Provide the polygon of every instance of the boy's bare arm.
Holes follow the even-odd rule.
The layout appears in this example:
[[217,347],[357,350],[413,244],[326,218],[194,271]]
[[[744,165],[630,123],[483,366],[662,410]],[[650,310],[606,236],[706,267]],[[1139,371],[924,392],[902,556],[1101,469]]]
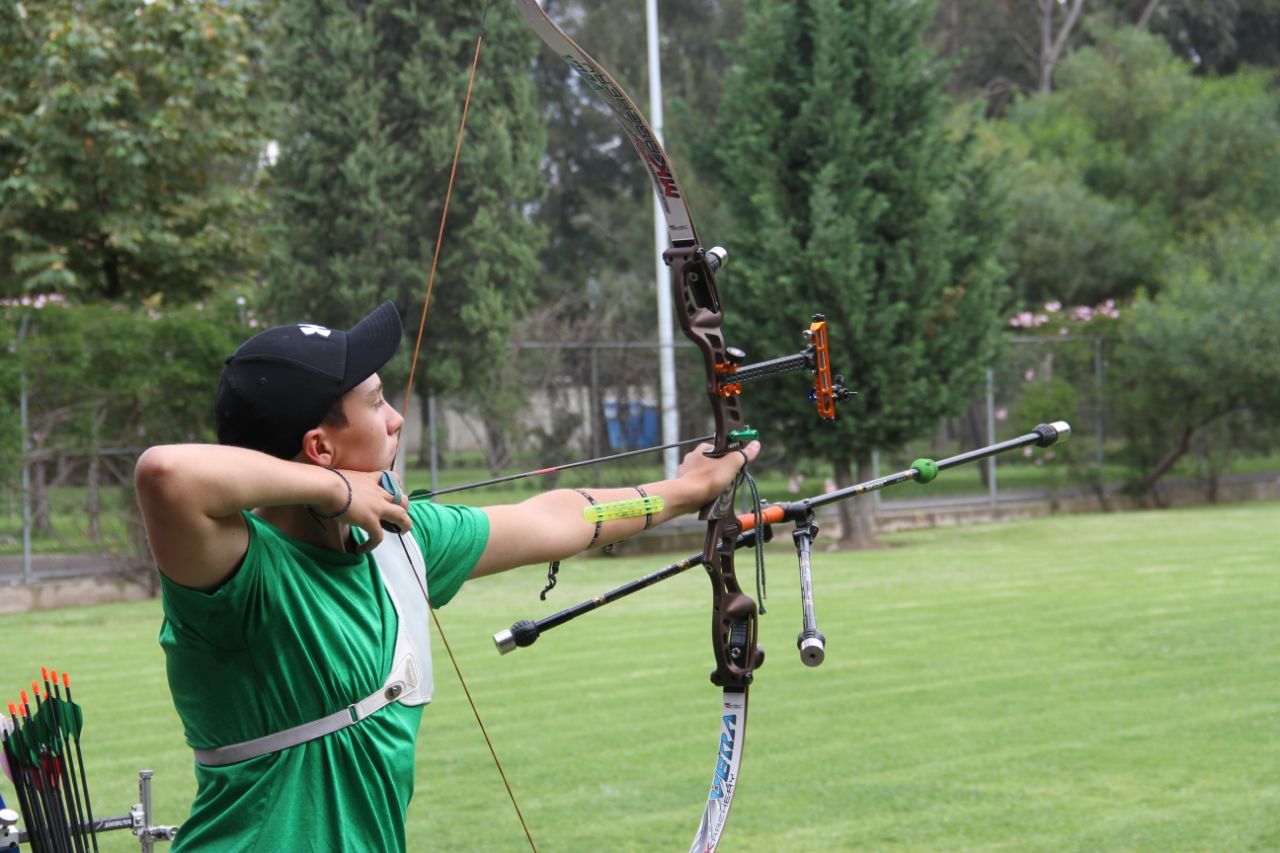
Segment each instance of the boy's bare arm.
[[[471,576],[476,577],[517,567],[567,558],[590,547],[598,547],[633,536],[645,528],[645,516],[604,522],[597,538],[594,523],[584,520],[582,512],[590,503],[575,490],[563,489],[541,494],[518,504],[485,507],[490,525],[489,541]],[[647,495],[661,497],[665,505],[662,512],[654,516],[651,526],[695,511],[718,496],[732,481],[745,460],[754,459],[759,451],[759,442],[751,442],[743,451],[713,460],[702,454],[710,445],[700,446],[686,456],[675,479],[642,485]],[[597,503],[637,498],[638,494],[634,488],[593,489],[586,490]]]
[[[168,445],[149,448],[140,458],[135,473],[136,488],[151,549],[162,573],[183,586],[209,590],[217,587],[233,573],[247,549],[249,533],[240,512],[259,507],[310,504],[322,515],[339,511],[348,501],[347,485],[342,478],[318,465],[287,461],[247,449],[216,445]],[[384,518],[408,530],[411,524],[405,508],[392,502],[378,483],[379,472],[341,472],[352,487],[351,504],[341,520],[366,530],[371,536],[364,549],[373,547],[383,537],[379,522]]]

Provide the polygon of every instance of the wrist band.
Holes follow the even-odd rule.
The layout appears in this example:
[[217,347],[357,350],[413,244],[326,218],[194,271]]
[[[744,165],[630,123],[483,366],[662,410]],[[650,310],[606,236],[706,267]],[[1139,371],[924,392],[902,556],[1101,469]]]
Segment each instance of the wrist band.
[[339,477],[346,486],[347,494],[346,502],[342,508],[336,512],[331,514],[325,514],[318,512],[311,504],[304,504],[305,508],[316,518],[322,520],[330,520],[338,518],[345,514],[350,508],[353,497],[353,493],[351,484],[347,477],[343,474],[335,467],[325,466],[326,470],[331,471]]
[[[645,514],[645,520],[644,529],[648,529],[651,527],[653,520],[652,512],[647,510]],[[640,486],[633,486],[634,490],[643,498],[647,498],[648,496],[644,489]]]

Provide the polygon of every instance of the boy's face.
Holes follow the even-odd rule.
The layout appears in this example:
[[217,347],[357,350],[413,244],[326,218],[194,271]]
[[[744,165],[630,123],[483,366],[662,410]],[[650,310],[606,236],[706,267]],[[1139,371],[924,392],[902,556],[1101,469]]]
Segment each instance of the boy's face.
[[392,468],[404,419],[384,398],[382,382],[376,373],[344,395],[342,410],[347,422],[344,427],[325,427],[335,450],[332,465],[352,470],[374,471]]

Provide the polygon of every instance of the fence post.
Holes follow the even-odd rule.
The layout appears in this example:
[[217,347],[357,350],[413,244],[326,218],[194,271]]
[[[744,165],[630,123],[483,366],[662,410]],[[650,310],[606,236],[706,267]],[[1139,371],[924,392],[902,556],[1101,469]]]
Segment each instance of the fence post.
[[[995,427],[994,400],[994,369],[989,366],[986,370],[986,402],[987,440],[988,444],[996,444]],[[998,504],[998,494],[995,456],[990,456],[985,461],[988,467],[988,483],[990,504],[994,509]]]
[[438,487],[438,451],[437,428],[437,400],[435,392],[431,391],[428,395],[427,402],[427,422],[429,454],[430,489],[434,492]]
[[[29,451],[28,394],[25,361],[20,361],[20,432],[22,463],[21,478],[23,530],[22,535],[22,581],[24,585],[30,585],[32,570],[31,518],[31,492]],[[28,327],[30,312],[24,312],[18,335],[19,358]]]
[[1105,460],[1104,455],[1104,417],[1102,337],[1095,335],[1094,345],[1095,391],[1096,398],[1095,419],[1096,464],[1100,483]]
[[[598,348],[597,344],[593,343],[589,346],[590,384],[589,404],[591,409],[589,420],[590,428],[589,438],[592,458],[602,456],[601,427],[608,428],[602,421],[602,402],[599,381]],[[594,486],[598,489],[601,485],[601,467],[598,463],[592,466]]]

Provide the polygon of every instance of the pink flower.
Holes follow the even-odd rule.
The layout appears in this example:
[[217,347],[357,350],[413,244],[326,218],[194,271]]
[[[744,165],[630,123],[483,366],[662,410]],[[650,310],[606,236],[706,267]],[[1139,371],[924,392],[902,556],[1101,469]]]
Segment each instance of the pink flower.
[[994,418],[998,421],[1003,421],[1007,419],[1008,414],[1007,409],[1002,407],[995,410],[994,414]]
[[1029,382],[1034,380],[1036,373],[1033,368],[1028,368],[1024,373],[1024,380]]
[[1050,313],[1056,313],[1062,309],[1062,305],[1060,301],[1056,300],[1051,300],[1045,304],[1045,310]]

